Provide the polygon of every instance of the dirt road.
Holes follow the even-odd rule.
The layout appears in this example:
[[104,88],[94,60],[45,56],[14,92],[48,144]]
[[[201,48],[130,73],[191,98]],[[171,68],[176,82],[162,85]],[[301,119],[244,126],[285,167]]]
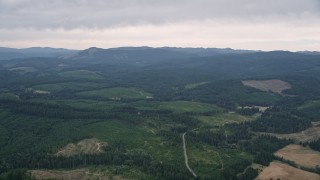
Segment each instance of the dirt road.
[[193,170],[189,167],[188,160],[187,150],[186,147],[185,136],[187,132],[185,132],[184,134],[183,132],[182,138],[183,144],[184,156],[185,160],[185,164],[188,170],[192,173],[195,178],[197,178],[197,176]]

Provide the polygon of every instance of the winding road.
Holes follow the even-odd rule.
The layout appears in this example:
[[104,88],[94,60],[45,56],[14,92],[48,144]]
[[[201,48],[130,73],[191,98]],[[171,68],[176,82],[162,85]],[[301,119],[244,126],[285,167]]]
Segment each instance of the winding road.
[[187,168],[190,172],[190,174],[191,172],[196,179],[197,177],[197,176],[194,171],[190,168],[188,161],[187,149],[186,148],[185,136],[187,132],[185,132],[184,134],[183,132],[182,138],[183,144],[184,156],[185,160],[185,164]]

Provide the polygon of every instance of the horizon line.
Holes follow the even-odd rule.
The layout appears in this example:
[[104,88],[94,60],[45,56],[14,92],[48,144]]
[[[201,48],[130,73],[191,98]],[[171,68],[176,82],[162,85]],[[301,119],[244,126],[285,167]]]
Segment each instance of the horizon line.
[[21,47],[12,47],[0,46],[0,48],[16,49],[19,50],[35,48],[41,48],[60,49],[77,51],[81,51],[86,50],[91,48],[106,49],[128,48],[152,48],[156,49],[167,48],[175,48],[188,49],[186,48],[195,49],[228,49],[238,51],[247,51],[266,52],[280,51],[289,52],[320,52],[320,50],[301,50],[295,51],[284,49],[265,50],[259,49],[256,50],[252,49],[242,49],[227,47],[209,47],[197,46],[199,47],[193,46],[195,47],[189,46],[147,46],[144,45],[140,46],[121,46],[107,47],[103,47],[91,46],[83,49],[59,47],[41,46]]

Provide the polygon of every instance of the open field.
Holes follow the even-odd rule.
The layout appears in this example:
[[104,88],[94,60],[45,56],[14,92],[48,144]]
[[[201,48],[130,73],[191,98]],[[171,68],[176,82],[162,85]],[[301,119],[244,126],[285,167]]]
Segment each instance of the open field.
[[287,139],[291,139],[297,142],[306,142],[316,140],[320,138],[320,128],[319,126],[315,126],[310,128],[309,128],[303,131],[297,133],[285,134],[267,133],[261,133],[263,134],[267,134],[278,137],[278,138]]
[[305,114],[315,121],[320,121],[320,100],[310,100],[312,101],[308,101],[301,105],[302,106],[297,107],[298,110],[301,111],[305,112]]
[[199,87],[199,86],[207,84],[209,82],[200,82],[198,83],[188,84],[184,87],[187,89],[193,89]]
[[214,105],[204,103],[188,101],[172,101],[168,102],[161,102],[159,106],[160,109],[172,110],[174,112],[179,113],[192,112],[197,113],[201,113],[213,111],[215,112],[220,111],[222,111],[222,109]]
[[95,72],[86,70],[76,70],[74,71],[68,71],[60,73],[58,74],[61,76],[67,78],[72,78],[83,79],[94,80],[98,80],[103,79],[103,76],[102,76]]
[[14,68],[9,69],[10,71],[17,72],[21,74],[29,73],[34,72],[35,72],[38,70],[32,67],[16,67]]
[[313,100],[315,101],[310,101],[298,107],[299,110],[302,110],[312,108],[320,108],[320,101],[318,100]]
[[98,154],[102,152],[103,152],[103,147],[108,145],[106,144],[108,143],[102,142],[94,138],[90,138],[92,139],[86,139],[82,140],[77,143],[72,143],[68,144],[58,151],[55,155],[58,156],[63,156],[67,157],[82,154]]
[[159,108],[159,103],[161,102],[157,101],[141,100],[139,101],[130,102],[130,105],[135,107],[136,108],[140,110],[158,110]]
[[13,100],[17,100],[20,98],[18,96],[10,92],[2,92],[4,93],[0,93],[0,99],[8,99]]
[[282,91],[286,90],[291,88],[291,85],[288,83],[284,81],[276,79],[271,79],[273,80],[246,80],[241,82],[246,86],[252,87],[258,89],[262,91],[270,91],[274,93],[281,94],[282,94]]
[[198,116],[198,119],[202,122],[209,125],[213,126],[217,126],[230,123],[237,123],[254,120],[255,118],[256,120],[257,116],[245,116],[234,113],[222,113],[220,114],[219,114],[211,116]]
[[270,165],[263,170],[256,179],[259,180],[268,180],[272,179],[277,180],[275,179],[286,180],[319,180],[320,178],[320,176],[317,174],[301,170],[282,163],[275,161],[274,161],[270,163]]
[[106,85],[101,83],[85,82],[67,82],[65,83],[48,84],[44,84],[33,86],[33,89],[35,89],[52,92],[57,92],[65,90],[80,91],[96,89],[105,87]]
[[299,145],[292,144],[287,146],[282,149],[278,150],[275,154],[276,156],[281,157],[282,157],[287,160],[293,161],[299,165],[310,168],[315,168],[317,165],[320,166],[320,152],[314,151],[310,149]]
[[107,98],[115,100],[128,99],[148,99],[152,98],[153,95],[151,93],[145,92],[136,88],[129,88],[117,87],[115,88],[110,88],[97,90],[81,92],[82,93],[77,93],[81,96],[86,97],[98,97]]

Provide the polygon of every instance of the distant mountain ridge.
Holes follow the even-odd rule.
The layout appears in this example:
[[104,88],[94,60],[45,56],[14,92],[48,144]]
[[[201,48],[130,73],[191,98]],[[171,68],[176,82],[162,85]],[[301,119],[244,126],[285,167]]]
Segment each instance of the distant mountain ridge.
[[126,47],[110,48],[106,49],[94,47],[91,47],[87,49],[83,50],[78,53],[82,54],[89,53],[90,55],[94,55],[96,53],[101,53],[101,51],[105,51],[103,52],[110,51],[137,51],[156,50],[162,50],[175,52],[186,53],[195,55],[200,56],[208,56],[220,54],[237,54],[250,53],[259,52],[261,51],[247,50],[239,50],[228,48],[195,48],[189,47],[191,48],[175,47],[159,47],[157,48],[145,46],[140,46],[142,47]]
[[84,60],[93,62],[120,63],[134,63],[138,65],[141,64],[145,65],[147,64],[170,59],[180,59],[192,57],[198,57],[195,55],[183,52],[173,51],[165,49],[160,48],[142,47],[125,47],[105,49],[93,47],[87,49],[80,51],[74,55],[68,56],[63,56],[62,59],[80,60]]
[[87,60],[98,61],[96,60],[113,62],[115,61],[127,63],[130,61],[130,63],[134,62],[138,64],[149,64],[150,62],[154,62],[172,59],[184,59],[194,57],[207,57],[216,55],[235,54],[242,54],[259,52],[260,51],[242,50],[236,50],[228,48],[223,49],[215,48],[191,48],[169,47],[157,47],[157,48],[145,46],[139,47],[122,47],[105,49],[93,47],[80,51],[73,55],[69,56],[62,56],[63,59],[83,60]]
[[165,49],[173,51],[190,53],[193,54],[197,54],[195,55],[206,57],[204,56],[209,56],[221,54],[236,54],[251,53],[258,52],[260,51],[248,50],[240,50],[228,48],[188,48],[170,47],[162,47],[162,49]]
[[0,60],[5,60],[19,58],[38,57],[56,57],[64,55],[73,54],[79,51],[76,50],[73,50],[61,48],[40,47],[35,47],[18,49],[14,48],[0,47]]
[[269,51],[255,50],[235,49],[227,48],[206,48],[198,47],[200,48],[186,47],[154,47],[143,46],[139,47],[122,47],[103,49],[104,48],[93,47],[83,50],[79,51],[74,57],[79,56],[96,57],[94,58],[105,55],[103,56],[108,57],[112,54],[115,55],[128,54],[126,55],[137,53],[150,52],[157,53],[155,52],[164,53],[178,53],[186,55],[184,56],[201,57],[207,57],[217,55],[236,54],[234,55],[241,54],[255,53],[264,52],[277,52],[286,53],[284,52],[292,53],[296,53],[312,55],[319,55],[320,53],[320,52],[316,51],[299,51],[295,52],[282,50]]
[[[61,48],[39,47],[34,47],[21,49],[2,47],[0,47],[0,60],[5,60],[18,58],[41,57],[57,57],[65,59],[98,59],[119,60],[124,61],[127,59],[135,59],[144,61],[148,59],[158,60],[161,59],[172,59],[194,57],[206,57],[218,55],[224,55],[233,54],[235,55],[262,52],[266,52],[268,51],[244,50],[240,49],[222,48],[208,48],[178,47],[157,47],[157,48],[145,46],[138,47],[123,47],[109,48],[105,49],[96,47],[91,47],[87,49],[81,50],[74,50]],[[314,51],[299,51],[295,53],[314,55],[319,55],[320,52]],[[291,52],[289,51],[278,51],[281,52]],[[276,51],[270,51],[273,52],[278,52]]]

